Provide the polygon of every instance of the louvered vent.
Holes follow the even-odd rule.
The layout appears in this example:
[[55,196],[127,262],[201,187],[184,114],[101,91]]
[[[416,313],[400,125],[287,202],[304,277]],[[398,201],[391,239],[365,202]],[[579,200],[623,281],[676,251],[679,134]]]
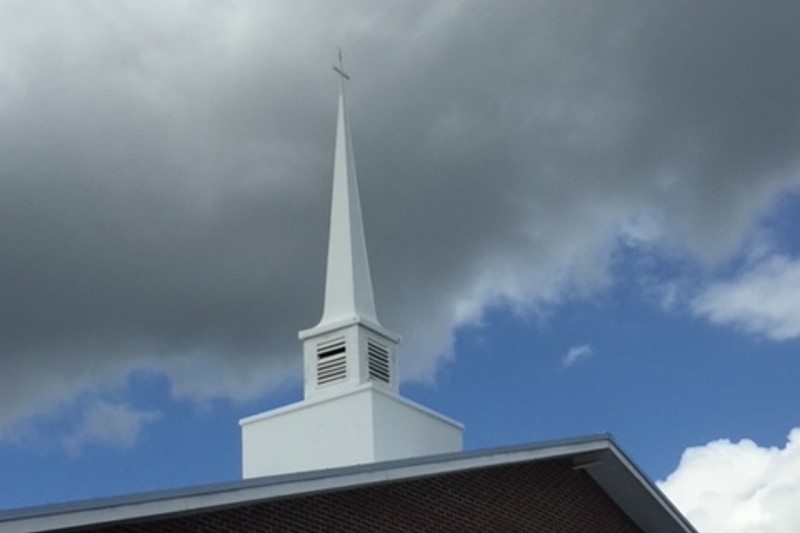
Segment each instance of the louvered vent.
[[384,345],[372,340],[367,340],[368,362],[368,366],[370,379],[381,381],[388,383],[390,382],[390,369],[389,352],[388,348]]
[[347,366],[345,340],[342,337],[318,344],[317,349],[317,385],[323,385],[338,381],[343,380],[347,377]]

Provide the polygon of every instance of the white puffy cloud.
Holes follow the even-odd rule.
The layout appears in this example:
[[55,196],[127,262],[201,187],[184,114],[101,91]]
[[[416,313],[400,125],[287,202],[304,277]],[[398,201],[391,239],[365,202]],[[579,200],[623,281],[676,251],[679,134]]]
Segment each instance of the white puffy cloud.
[[800,337],[800,261],[781,256],[773,256],[751,267],[735,279],[715,283],[706,288],[692,303],[693,312],[717,324],[732,325],[750,333],[760,334],[777,341],[781,341]]
[[593,352],[591,345],[589,343],[578,346],[571,347],[564,356],[562,360],[563,367],[569,367],[577,362],[590,356]]
[[159,418],[159,414],[154,411],[143,411],[123,403],[115,403],[103,400],[96,400],[88,404],[82,415],[82,420],[76,429],[62,440],[63,448],[71,455],[78,455],[86,445],[99,445],[116,448],[129,448],[136,443],[143,428]]
[[701,533],[794,533],[800,530],[800,430],[795,427],[790,433],[785,448],[761,447],[749,439],[736,442],[725,440],[713,441],[704,446],[688,448],[683,454],[678,468],[663,481],[658,483],[659,487],[693,524]]

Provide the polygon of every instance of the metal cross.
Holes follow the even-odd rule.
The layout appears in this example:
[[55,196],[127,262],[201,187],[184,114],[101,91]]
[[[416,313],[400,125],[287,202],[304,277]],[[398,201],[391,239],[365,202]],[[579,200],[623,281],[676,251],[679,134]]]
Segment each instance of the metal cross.
[[333,68],[343,79],[350,80],[350,76],[344,71],[343,62],[342,51],[340,47],[338,50],[338,56],[339,62],[338,66],[334,64]]

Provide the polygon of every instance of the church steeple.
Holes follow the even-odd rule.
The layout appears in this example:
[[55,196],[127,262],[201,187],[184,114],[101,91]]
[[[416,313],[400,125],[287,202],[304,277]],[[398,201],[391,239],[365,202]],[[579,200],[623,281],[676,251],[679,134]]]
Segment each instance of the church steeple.
[[344,72],[340,54],[340,65],[333,68],[340,76],[340,91],[337,122],[327,268],[324,309],[320,326],[353,318],[358,318],[377,323],[371,278],[366,247],[354,158],[345,101],[345,82],[350,77]]
[[325,300],[322,318],[317,326],[299,333],[303,346],[305,396],[302,401],[242,419],[242,474],[245,478],[289,473],[460,451],[462,447],[463,425],[399,396],[395,348],[400,339],[382,327],[376,317],[353,154],[344,96],[344,83],[350,78],[344,71],[340,53],[338,65],[333,68],[340,75],[341,86],[337,122]]
[[322,318],[318,325],[299,334],[304,343],[305,375],[305,397],[309,398],[317,395],[343,391],[352,386],[372,382],[397,392],[397,381],[394,348],[400,338],[382,327],[377,319],[363,224],[356,172],[345,98],[345,83],[350,77],[344,70],[340,52],[339,65],[333,67],[340,77],[340,90],[337,120],[325,295]]

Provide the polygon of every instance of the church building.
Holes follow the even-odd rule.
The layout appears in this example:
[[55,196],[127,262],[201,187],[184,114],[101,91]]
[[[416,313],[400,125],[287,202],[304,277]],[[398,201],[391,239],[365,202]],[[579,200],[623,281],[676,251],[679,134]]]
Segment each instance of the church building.
[[505,448],[466,452],[462,450],[462,424],[400,396],[395,349],[401,338],[380,324],[376,313],[345,99],[346,74],[340,59],[335,69],[341,81],[336,134],[324,308],[319,324],[298,334],[303,346],[304,400],[240,420],[242,451],[242,480],[210,486],[33,508],[0,513],[0,533],[23,532],[166,533],[191,532],[429,532],[470,531],[531,532],[695,533],[691,525],[607,435]]

